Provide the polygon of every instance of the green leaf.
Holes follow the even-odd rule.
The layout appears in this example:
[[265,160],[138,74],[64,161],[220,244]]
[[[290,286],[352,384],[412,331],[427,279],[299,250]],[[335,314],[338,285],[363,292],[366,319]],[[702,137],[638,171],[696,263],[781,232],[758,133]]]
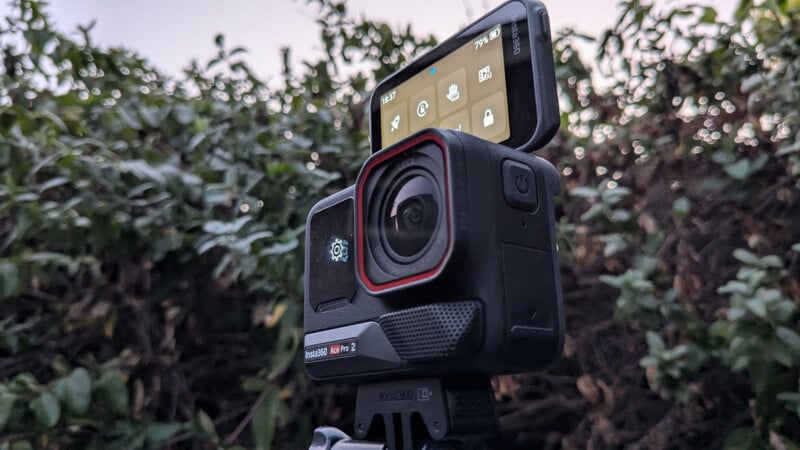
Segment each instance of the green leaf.
[[219,235],[226,234],[232,234],[238,232],[245,224],[254,218],[251,216],[242,216],[231,222],[223,222],[214,220],[206,222],[203,226],[203,229],[206,233]]
[[206,137],[206,133],[196,133],[189,142],[187,146],[187,150],[191,151],[195,149]]
[[744,309],[736,307],[733,307],[728,310],[727,314],[727,318],[728,320],[733,322],[737,321],[746,315],[746,311]]
[[181,423],[165,423],[155,422],[147,425],[146,432],[146,440],[149,445],[156,445],[176,435],[176,434],[184,429],[184,425]]
[[597,217],[607,210],[607,206],[601,203],[597,203],[592,205],[589,209],[580,216],[580,220],[585,222],[593,219]]
[[12,443],[9,450],[34,450],[33,446],[29,441],[25,440],[20,440],[22,441],[16,441]]
[[57,423],[61,413],[61,408],[58,399],[49,392],[44,392],[30,403],[30,408],[34,413],[37,420],[43,425],[47,427],[52,427]]
[[734,250],[733,255],[735,258],[744,263],[750,265],[757,265],[759,261],[758,256],[751,252],[747,250],[739,248]]
[[648,367],[655,366],[658,364],[658,360],[653,356],[649,355],[641,358],[639,363],[641,367]]
[[59,380],[56,384],[54,391],[56,395],[62,402],[68,411],[78,414],[84,414],[88,409],[91,397],[91,382],[90,377],[86,369],[80,367],[73,370],[70,375]]
[[799,354],[800,354],[800,335],[794,331],[790,329],[785,327],[779,326],[776,330],[776,334],[778,338]]
[[599,240],[606,244],[603,251],[603,256],[607,258],[624,250],[629,246],[623,235],[619,233],[613,233],[615,234],[604,235],[599,237]]
[[202,431],[208,436],[217,436],[217,434],[213,420],[203,410],[199,410],[196,416],[197,423]]
[[717,293],[722,294],[748,294],[751,290],[747,284],[741,281],[732,280],[717,289]]
[[175,117],[176,121],[182,125],[187,125],[191,124],[194,118],[194,111],[191,106],[186,104],[180,103],[173,106],[173,113]]
[[740,89],[744,93],[748,93],[752,91],[763,82],[764,78],[761,73],[757,73],[746,77],[742,80]]
[[55,187],[60,186],[69,182],[69,179],[65,177],[55,177],[39,185],[38,190],[40,194],[47,190]]
[[17,397],[14,393],[9,392],[5,386],[0,385],[0,405],[0,433],[2,431],[8,422],[9,418],[11,415],[13,408],[15,402]]
[[269,373],[267,375],[267,380],[273,380],[277,377],[285,372],[293,361],[294,361],[297,348],[301,339],[294,331],[291,335],[291,346],[282,345],[283,348],[279,348],[272,356]]
[[621,289],[625,282],[625,279],[623,275],[618,276],[604,275],[600,275],[599,278],[600,281],[613,287],[619,289]]
[[685,197],[680,197],[674,201],[672,208],[672,212],[675,217],[679,218],[683,218],[687,216],[690,211],[690,207],[689,200]]
[[613,210],[610,214],[610,218],[615,221],[621,222],[625,222],[631,219],[632,215],[629,211],[621,208]]
[[764,301],[759,298],[755,298],[746,301],[745,304],[748,310],[758,317],[763,319],[766,318],[766,305]]
[[782,156],[798,152],[800,152],[800,139],[792,144],[788,144],[778,149],[775,153],[776,156]]
[[797,307],[792,301],[787,299],[782,300],[770,305],[770,315],[772,319],[780,323],[789,321],[796,311]]
[[616,204],[632,192],[629,188],[620,186],[615,188],[604,190],[601,192],[601,196],[603,203],[610,204]]
[[758,441],[759,441],[758,436],[754,430],[748,427],[741,427],[734,430],[726,437],[724,445],[724,450],[737,450],[758,448],[762,446],[757,445]]
[[273,390],[268,394],[259,408],[254,415],[251,424],[251,429],[256,450],[266,450],[270,449],[274,436],[280,401],[277,390]]
[[9,262],[0,262],[0,300],[10,297],[16,293],[19,283],[19,275],[17,266],[13,263]]
[[28,394],[37,392],[39,390],[39,386],[32,374],[27,373],[23,373],[15,376],[10,386],[9,386],[11,391],[17,394]]
[[139,107],[139,115],[149,126],[154,128],[158,126],[163,118],[161,113],[157,108],[149,107]]
[[51,263],[60,266],[65,267],[70,275],[74,275],[78,270],[80,266],[80,262],[65,254],[53,252],[39,252],[28,256],[26,261],[36,263],[41,266],[44,266]]
[[794,367],[800,357],[800,353],[791,349],[786,345],[777,339],[771,339],[767,342],[770,349],[768,354],[773,359],[784,366],[788,368]]
[[782,268],[783,264],[781,260],[778,256],[774,255],[766,255],[768,256],[761,257],[758,262],[758,267],[765,268]]
[[745,157],[736,161],[735,163],[725,166],[724,169],[727,174],[733,178],[739,180],[745,180],[750,174],[750,162]]
[[120,374],[115,371],[105,371],[94,384],[94,389],[102,400],[116,413],[120,415],[126,415],[128,408],[129,400],[127,387]]
[[260,253],[262,256],[282,254],[289,252],[297,248],[298,244],[298,240],[296,238],[284,243],[279,242],[274,244],[269,247],[263,249]]
[[119,116],[126,125],[130,128],[136,130],[141,130],[142,128],[141,122],[138,119],[133,112],[129,111],[126,107],[119,107],[117,111],[118,111]]
[[569,191],[570,195],[577,197],[588,198],[593,198],[598,197],[599,193],[596,188],[586,187],[577,187]]
[[646,341],[651,352],[659,352],[664,350],[665,344],[663,340],[659,334],[653,331],[648,330],[646,334]]
[[778,394],[777,398],[782,401],[789,402],[795,402],[800,403],[800,392],[785,392]]
[[143,160],[127,160],[119,163],[119,169],[123,172],[128,172],[140,179],[153,181],[161,185],[166,184],[166,179],[163,173]]

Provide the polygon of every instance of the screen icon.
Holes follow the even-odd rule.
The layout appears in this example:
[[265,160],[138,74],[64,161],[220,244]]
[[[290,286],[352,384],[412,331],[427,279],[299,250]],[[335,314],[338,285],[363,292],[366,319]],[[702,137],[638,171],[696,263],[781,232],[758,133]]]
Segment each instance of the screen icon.
[[417,391],[417,400],[421,402],[431,400],[433,396],[433,391],[428,387],[420,387]]
[[489,39],[490,41],[495,39],[500,36],[501,32],[500,26],[495,27],[497,28],[492,29],[489,33]]
[[439,128],[460,131],[468,133],[470,132],[470,123],[468,109],[461,109],[443,120],[437,125]]
[[[407,128],[410,133],[430,125],[437,120],[437,104],[442,102],[437,100],[436,89],[436,84],[428,84],[428,86],[409,98],[408,109],[408,113],[404,117],[408,119]],[[446,101],[442,94],[442,100]],[[401,130],[404,125],[401,124]]]
[[429,108],[429,104],[426,99],[425,101],[424,99],[417,104],[416,113],[418,117],[423,118],[427,113]]
[[348,262],[349,256],[349,240],[343,239],[337,237],[332,240],[330,247],[330,260],[333,262],[341,262],[345,263]]
[[478,83],[482,83],[491,79],[492,79],[493,76],[490,65],[486,65],[478,70]]
[[465,107],[469,101],[469,95],[467,85],[467,70],[464,68],[459,68],[454,71],[449,73],[443,73],[443,77],[436,83],[436,93],[438,113],[440,118],[448,116],[460,109]]
[[491,108],[486,108],[484,112],[483,119],[483,128],[487,128],[494,124],[494,114]]
[[394,107],[386,108],[385,112],[382,111],[381,128],[381,132],[387,142],[393,143],[405,137],[408,133],[409,119],[408,104],[400,99],[393,102]]
[[501,141],[509,136],[508,115],[507,104],[504,91],[497,91],[489,96],[476,102],[471,108],[471,115],[472,133],[481,138],[497,142]]
[[454,102],[456,101],[460,98],[460,94],[457,83],[451,83],[448,88],[448,94],[447,92],[446,97],[450,102]]

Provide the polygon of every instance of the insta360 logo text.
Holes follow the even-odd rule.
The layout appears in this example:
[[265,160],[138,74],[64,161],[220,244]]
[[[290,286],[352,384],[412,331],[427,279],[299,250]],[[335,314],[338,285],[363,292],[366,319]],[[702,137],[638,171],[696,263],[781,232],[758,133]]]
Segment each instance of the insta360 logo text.
[[338,238],[334,238],[331,242],[330,247],[330,257],[331,261],[336,262],[348,262],[349,256],[349,244],[348,240]]

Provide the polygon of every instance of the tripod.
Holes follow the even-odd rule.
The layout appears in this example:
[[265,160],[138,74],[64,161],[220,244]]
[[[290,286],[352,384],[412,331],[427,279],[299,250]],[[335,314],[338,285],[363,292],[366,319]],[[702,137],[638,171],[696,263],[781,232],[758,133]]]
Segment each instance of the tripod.
[[453,450],[465,447],[465,439],[491,436],[497,428],[494,404],[494,394],[487,376],[469,377],[425,378],[365,384],[358,387],[355,416],[355,440],[335,427],[317,427],[309,450]]

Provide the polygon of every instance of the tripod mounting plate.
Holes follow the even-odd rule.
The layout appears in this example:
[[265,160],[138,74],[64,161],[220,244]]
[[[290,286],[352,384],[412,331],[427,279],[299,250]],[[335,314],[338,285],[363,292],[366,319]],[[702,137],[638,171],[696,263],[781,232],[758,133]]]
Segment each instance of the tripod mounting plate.
[[494,396],[488,377],[464,377],[454,378],[424,378],[366,384],[359,386],[355,414],[355,438],[385,440],[389,450],[422,448],[420,444],[428,440],[437,441],[489,435],[495,432],[497,427],[494,405]]

